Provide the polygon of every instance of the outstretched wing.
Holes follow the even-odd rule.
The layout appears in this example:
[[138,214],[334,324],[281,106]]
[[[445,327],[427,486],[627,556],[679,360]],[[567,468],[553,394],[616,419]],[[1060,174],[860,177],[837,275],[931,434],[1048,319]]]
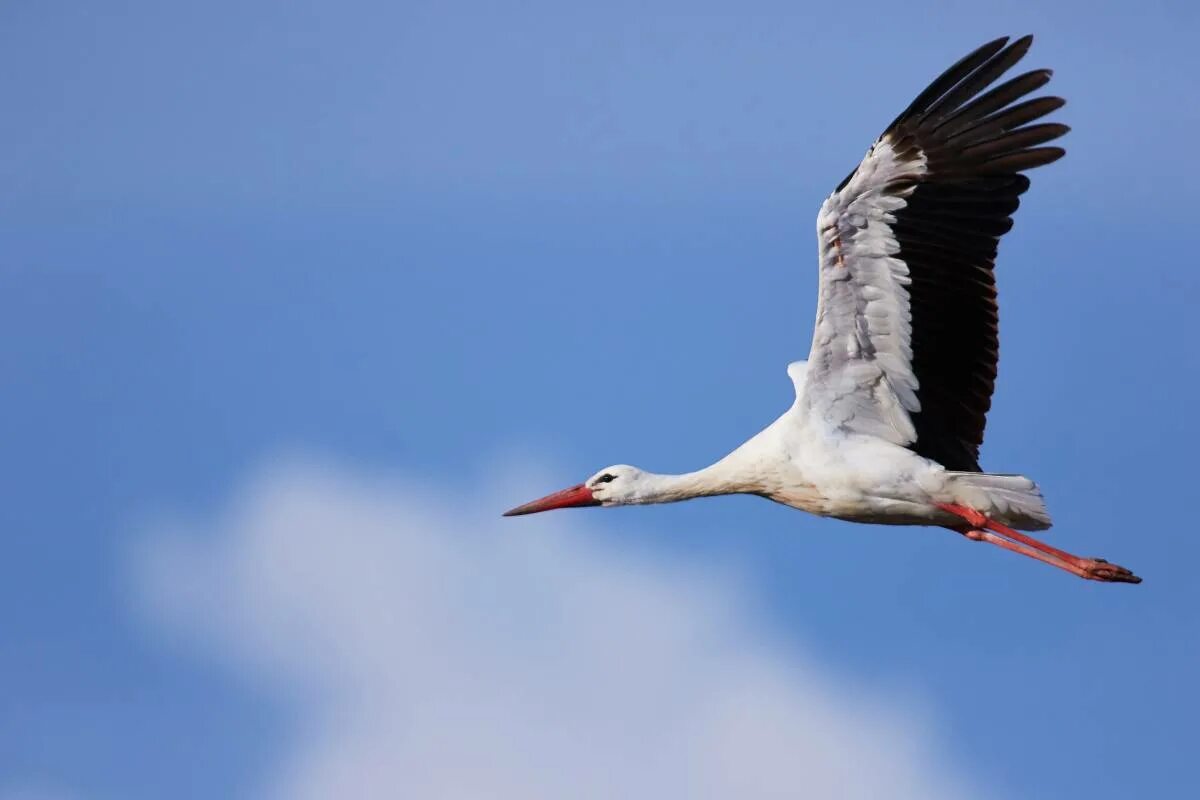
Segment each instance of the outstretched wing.
[[1066,125],[1034,122],[1065,104],[1058,96],[1022,100],[1050,81],[1050,70],[1035,70],[988,89],[1027,53],[1033,37],[1026,36],[1010,44],[1006,37],[984,45],[956,63],[930,85],[887,127],[860,164],[823,204],[818,217],[820,299],[802,403],[826,423],[847,431],[873,435],[907,447],[953,470],[976,471],[998,362],[998,319],[993,269],[999,238],[1010,229],[1020,195],[1030,187],[1023,171],[1053,162],[1065,153],[1061,148],[1040,146],[1067,133]]

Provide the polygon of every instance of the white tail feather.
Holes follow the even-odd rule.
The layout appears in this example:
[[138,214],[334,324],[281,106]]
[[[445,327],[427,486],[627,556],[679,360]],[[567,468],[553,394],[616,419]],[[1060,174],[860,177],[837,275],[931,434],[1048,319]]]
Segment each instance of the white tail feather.
[[1027,477],[1019,475],[962,472],[947,472],[948,484],[958,503],[977,510],[997,521],[1016,529],[1035,531],[1049,529],[1052,523],[1040,490],[1036,483]]

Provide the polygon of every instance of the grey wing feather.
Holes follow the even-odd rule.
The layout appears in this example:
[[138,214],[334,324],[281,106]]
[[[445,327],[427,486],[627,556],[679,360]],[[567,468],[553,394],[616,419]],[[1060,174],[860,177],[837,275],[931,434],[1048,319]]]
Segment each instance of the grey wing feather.
[[868,434],[909,448],[956,471],[976,471],[998,363],[998,316],[993,268],[999,239],[1009,229],[1021,194],[1030,186],[1024,171],[1058,160],[1065,152],[1059,147],[1038,147],[1067,133],[1066,125],[1037,121],[1065,104],[1060,97],[1023,98],[1050,81],[1049,70],[1032,70],[993,87],[994,83],[1029,51],[1031,36],[1009,43],[1006,38],[987,43],[954,64],[924,90],[890,125],[853,172],[825,202],[818,215],[819,283],[817,316],[802,402],[811,418],[846,432]]
[[911,318],[908,289],[910,282],[908,264],[898,256],[900,248],[891,227],[895,221],[894,212],[904,207],[904,198],[886,191],[894,181],[918,179],[924,168],[921,159],[900,160],[888,142],[881,140],[869,152],[852,179],[825,201],[817,218],[820,276],[817,315],[806,383],[806,400],[810,408],[831,425],[849,431],[873,435],[903,446],[912,443],[916,435],[909,414],[921,410],[917,394],[918,382],[911,364]]

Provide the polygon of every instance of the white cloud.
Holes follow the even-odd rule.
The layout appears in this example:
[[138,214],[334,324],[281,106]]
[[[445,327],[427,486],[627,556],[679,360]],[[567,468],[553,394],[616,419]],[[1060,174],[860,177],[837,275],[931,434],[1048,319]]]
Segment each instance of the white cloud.
[[248,483],[219,518],[192,531],[157,525],[142,542],[135,562],[142,599],[157,627],[229,663],[261,688],[293,704],[299,724],[285,762],[270,767],[263,794],[283,798],[664,798],[668,797],[977,798],[982,794],[959,778],[917,710],[834,674],[764,627],[736,579],[715,567],[696,567],[613,543],[593,526],[627,522],[630,517],[578,511],[504,521],[494,514],[503,504],[469,491],[449,495],[407,479],[376,480],[327,467],[293,464],[272,468]]

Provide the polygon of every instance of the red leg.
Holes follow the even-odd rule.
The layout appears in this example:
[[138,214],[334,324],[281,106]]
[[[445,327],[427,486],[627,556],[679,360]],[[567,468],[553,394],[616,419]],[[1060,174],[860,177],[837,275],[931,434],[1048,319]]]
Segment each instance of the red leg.
[[968,507],[951,504],[938,504],[943,509],[961,517],[975,528],[986,528],[996,532],[1008,538],[1019,542],[1065,562],[1080,565],[1091,560],[1078,557],[1049,545],[1034,538],[1003,525]]
[[955,528],[972,540],[985,541],[1065,570],[1086,579],[1108,582],[1140,583],[1141,579],[1127,569],[1100,559],[1092,559],[1075,556],[1001,524],[970,508],[952,504],[939,504],[939,508],[962,518],[970,526],[966,530]]
[[985,541],[1003,548],[1035,559],[1064,570],[1083,578],[1088,578],[1089,576],[1086,570],[1072,563],[1066,562],[1022,544],[1010,541],[989,531],[981,530],[968,530],[963,534],[974,541]]

